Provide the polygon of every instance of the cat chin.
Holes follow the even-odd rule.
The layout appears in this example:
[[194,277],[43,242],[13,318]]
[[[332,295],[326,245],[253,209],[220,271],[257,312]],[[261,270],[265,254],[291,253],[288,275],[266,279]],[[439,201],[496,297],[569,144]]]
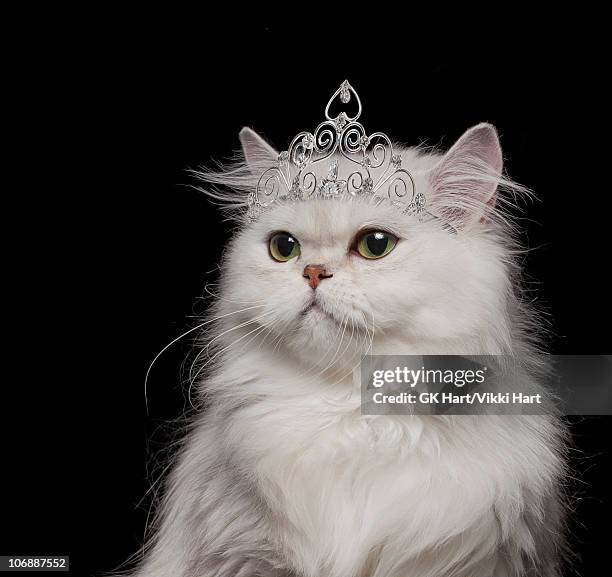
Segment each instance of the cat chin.
[[305,364],[312,368],[341,369],[354,366],[368,349],[369,343],[368,334],[364,331],[354,322],[347,318],[341,320],[317,306],[312,306],[302,313],[298,330],[286,334],[282,342],[296,360]]
[[287,334],[284,339],[291,349],[296,352],[299,356],[305,356],[309,358],[314,354],[314,359],[320,358],[321,354],[338,345],[341,331],[342,331],[342,325],[338,320],[317,308],[313,308],[305,313],[302,317],[300,322],[299,329],[293,333]]

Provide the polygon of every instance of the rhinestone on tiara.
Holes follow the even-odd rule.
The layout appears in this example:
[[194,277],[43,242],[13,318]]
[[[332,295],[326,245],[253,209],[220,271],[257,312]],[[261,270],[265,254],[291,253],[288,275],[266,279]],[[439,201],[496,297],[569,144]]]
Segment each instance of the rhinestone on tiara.
[[[357,93],[346,79],[331,97],[325,109],[325,120],[312,132],[301,132],[293,138],[287,150],[279,154],[276,164],[263,172],[254,191],[249,194],[247,216],[251,220],[255,220],[272,204],[285,201],[301,201],[313,198],[327,199],[349,197],[368,197],[378,204],[387,200],[407,214],[421,214],[426,212],[424,195],[416,192],[414,180],[409,171],[402,167],[402,157],[394,152],[392,143],[386,133],[376,132],[368,135],[363,125],[358,121],[362,112],[361,102]],[[313,170],[320,165],[325,176],[317,176]],[[332,117],[331,108],[341,108],[336,115]],[[349,166],[344,175],[339,171],[343,165]],[[349,162],[340,163],[344,159]]]

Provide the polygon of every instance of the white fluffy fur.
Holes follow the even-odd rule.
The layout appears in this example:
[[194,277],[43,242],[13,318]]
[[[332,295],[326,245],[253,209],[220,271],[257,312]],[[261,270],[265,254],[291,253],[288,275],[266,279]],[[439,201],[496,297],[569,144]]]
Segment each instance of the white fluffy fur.
[[[521,300],[515,263],[516,246],[504,207],[521,189],[501,177],[501,152],[494,128],[481,124],[470,131],[445,155],[412,149],[402,149],[403,163],[414,174],[418,190],[426,193],[432,211],[454,224],[457,234],[443,230],[438,221],[422,223],[385,204],[377,207],[357,200],[315,200],[276,206],[251,225],[242,220],[245,198],[272,152],[249,130],[241,134],[248,164],[204,179],[231,187],[231,192],[208,191],[225,205],[239,225],[224,257],[220,289],[203,346],[197,382],[201,409],[174,465],[148,553],[134,575],[141,577],[236,577],[240,576],[367,577],[463,577],[558,576],[562,534],[563,427],[553,417],[445,416],[360,416],[360,393],[351,373],[364,353],[516,354],[523,358],[535,355],[532,336],[538,321]],[[348,251],[357,231],[378,226],[393,232],[401,239],[392,254],[370,262]],[[302,244],[300,258],[280,264],[269,257],[267,243],[271,231],[289,231]],[[316,289],[319,307],[303,313],[313,293],[301,273],[307,263],[324,263],[334,274]]]

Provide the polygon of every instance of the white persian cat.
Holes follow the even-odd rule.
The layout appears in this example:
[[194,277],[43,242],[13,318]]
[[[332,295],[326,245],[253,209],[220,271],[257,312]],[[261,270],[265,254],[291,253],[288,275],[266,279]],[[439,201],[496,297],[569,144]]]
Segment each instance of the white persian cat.
[[[222,201],[239,224],[223,259],[220,289],[208,326],[197,385],[201,407],[170,474],[152,538],[135,577],[463,577],[560,576],[563,547],[563,483],[565,472],[565,428],[557,418],[545,416],[361,416],[360,391],[351,374],[363,354],[507,354],[534,358],[539,321],[521,297],[513,229],[505,209],[523,190],[502,176],[502,153],[494,127],[484,123],[467,131],[446,154],[409,148],[401,149],[402,165],[414,175],[417,190],[427,196],[428,210],[441,218],[424,223],[384,203],[377,206],[359,199],[315,200],[277,204],[252,224],[244,218],[245,198],[277,153],[249,128],[240,133],[245,162],[223,173],[201,175],[207,182],[226,187],[209,193]],[[443,229],[441,221],[451,223],[457,233]]]

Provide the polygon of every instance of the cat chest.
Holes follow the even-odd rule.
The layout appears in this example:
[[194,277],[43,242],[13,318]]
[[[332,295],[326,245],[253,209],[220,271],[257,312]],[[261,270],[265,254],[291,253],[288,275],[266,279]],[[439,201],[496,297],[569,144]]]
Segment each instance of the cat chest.
[[[392,541],[411,543],[417,550],[427,550],[451,535],[472,533],[486,528],[488,535],[497,532],[496,512],[501,507],[514,507],[521,499],[524,472],[519,464],[520,447],[503,447],[495,454],[474,455],[474,448],[479,444],[473,431],[469,444],[459,437],[451,443],[446,439],[421,431],[421,445],[414,440],[422,423],[403,431],[401,425],[387,428],[363,426],[360,422],[352,428],[339,421],[335,426],[311,429],[295,427],[292,432],[287,431],[261,455],[256,469],[260,488],[277,519],[282,519],[280,539],[291,555],[300,557],[300,563],[308,563],[308,559],[334,558],[334,563],[358,563],[351,571],[367,563],[367,555]],[[349,542],[353,557],[344,559],[342,552]],[[509,470],[509,463],[517,462],[514,470]]]

